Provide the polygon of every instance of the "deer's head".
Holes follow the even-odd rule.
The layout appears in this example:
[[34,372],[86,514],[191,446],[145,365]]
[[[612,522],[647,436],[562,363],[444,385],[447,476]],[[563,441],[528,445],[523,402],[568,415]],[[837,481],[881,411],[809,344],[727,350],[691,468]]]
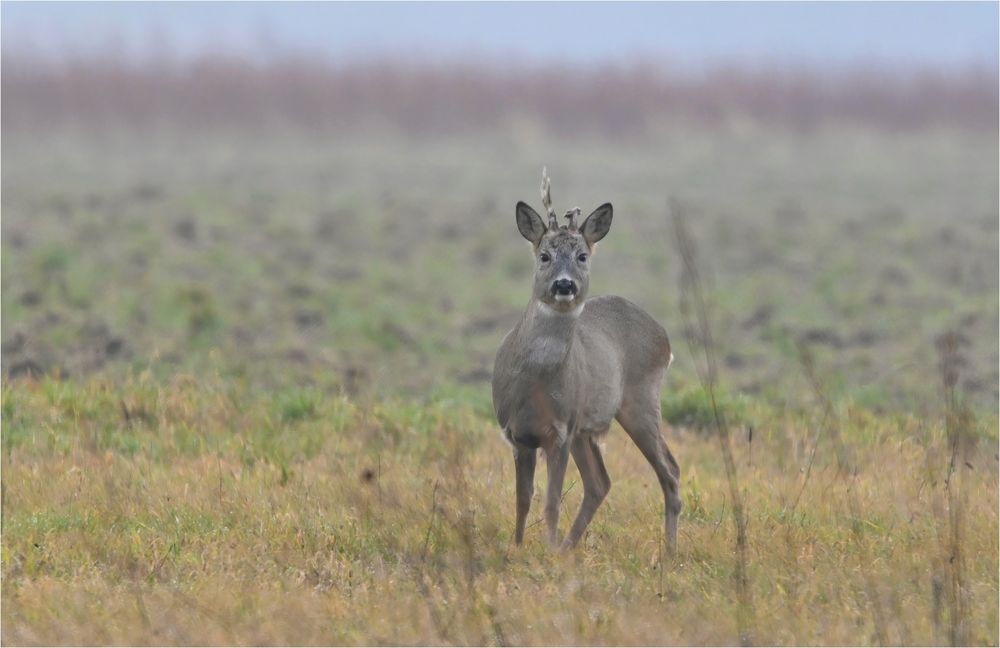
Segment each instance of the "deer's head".
[[532,245],[536,265],[535,269],[533,293],[534,299],[560,312],[572,311],[584,302],[589,286],[590,259],[596,243],[608,233],[612,222],[613,210],[611,203],[605,203],[595,210],[578,227],[579,207],[565,213],[568,224],[559,227],[555,212],[552,208],[548,178],[543,170],[542,197],[548,216],[548,225],[536,211],[524,202],[518,202],[516,208],[516,220],[519,231]]

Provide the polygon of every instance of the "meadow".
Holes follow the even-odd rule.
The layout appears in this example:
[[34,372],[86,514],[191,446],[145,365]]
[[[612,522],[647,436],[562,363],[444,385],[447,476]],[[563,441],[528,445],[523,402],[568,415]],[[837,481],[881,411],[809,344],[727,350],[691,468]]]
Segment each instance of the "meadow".
[[[624,75],[612,78],[613,99],[603,105],[594,79],[537,75],[524,82],[469,72],[367,70],[358,76],[307,67],[263,73],[226,61],[179,73],[138,73],[99,62],[64,75],[4,59],[2,194],[2,644],[998,644],[998,166],[996,81],[930,79],[907,88],[846,78],[831,87],[765,77],[741,87],[730,72],[696,85]],[[652,312],[672,336],[675,358],[663,392],[664,431],[682,466],[683,509],[677,555],[663,553],[661,495],[652,471],[616,424],[605,443],[612,490],[577,551],[558,556],[547,549],[537,494],[524,547],[513,547],[513,461],[492,417],[489,389],[493,352],[530,297],[531,258],[512,218],[517,199],[537,205],[541,166],[548,166],[557,210],[614,202],[615,224],[595,256],[590,292],[622,294]],[[670,200],[678,204],[697,247],[719,376],[711,396],[702,384],[704,336],[687,324]],[[731,448],[746,540],[741,552],[722,440]],[[569,468],[562,516],[565,532],[582,496],[575,468]],[[569,97],[555,104],[536,98],[545,90]],[[717,429],[713,395],[728,423]]]

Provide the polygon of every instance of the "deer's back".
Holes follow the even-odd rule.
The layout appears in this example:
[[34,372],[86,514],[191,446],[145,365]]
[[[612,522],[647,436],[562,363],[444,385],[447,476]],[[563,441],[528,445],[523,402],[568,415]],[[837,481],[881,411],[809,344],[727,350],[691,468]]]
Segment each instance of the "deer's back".
[[588,299],[581,315],[581,325],[597,333],[614,349],[620,360],[625,391],[636,385],[654,383],[658,387],[664,372],[671,359],[671,348],[666,331],[656,320],[637,305],[622,297],[608,295]]

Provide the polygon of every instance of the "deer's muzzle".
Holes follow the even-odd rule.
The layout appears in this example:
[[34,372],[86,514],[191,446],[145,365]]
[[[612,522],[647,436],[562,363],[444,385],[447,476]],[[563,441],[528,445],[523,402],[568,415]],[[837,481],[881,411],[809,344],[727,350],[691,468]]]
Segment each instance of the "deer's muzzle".
[[578,288],[575,282],[570,279],[563,278],[555,281],[552,285],[552,293],[557,297],[575,297],[578,292]]

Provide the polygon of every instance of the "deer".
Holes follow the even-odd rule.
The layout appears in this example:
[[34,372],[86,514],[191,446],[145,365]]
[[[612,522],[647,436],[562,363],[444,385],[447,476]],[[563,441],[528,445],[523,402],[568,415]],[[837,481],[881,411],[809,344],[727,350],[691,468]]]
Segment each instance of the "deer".
[[[666,331],[649,313],[621,296],[588,296],[590,266],[596,244],[608,234],[614,216],[612,203],[601,204],[579,225],[580,208],[565,212],[566,224],[560,226],[552,205],[550,178],[543,168],[541,194],[548,221],[522,200],[515,205],[517,230],[531,245],[535,263],[532,297],[519,322],[504,336],[496,355],[491,389],[496,418],[513,452],[516,484],[515,544],[521,546],[534,489],[534,476],[539,449],[546,457],[548,479],[544,513],[550,547],[564,552],[576,546],[611,487],[599,443],[616,419],[654,469],[664,497],[664,529],[669,552],[676,549],[678,519],[682,505],[679,493],[680,468],[661,433],[660,387],[673,356]],[[570,454],[579,470],[584,491],[581,506],[567,536],[560,542],[558,523],[563,484]]]

